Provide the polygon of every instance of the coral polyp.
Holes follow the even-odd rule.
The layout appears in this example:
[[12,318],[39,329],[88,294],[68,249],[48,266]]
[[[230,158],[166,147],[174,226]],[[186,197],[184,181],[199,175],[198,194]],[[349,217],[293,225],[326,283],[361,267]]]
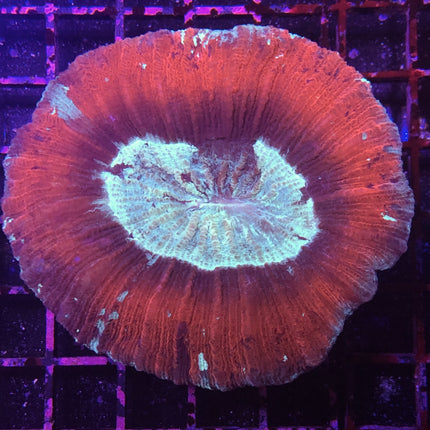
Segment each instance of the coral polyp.
[[79,57],[48,86],[33,115],[32,122],[18,131],[5,162],[7,182],[2,207],[4,213],[3,228],[20,263],[22,278],[76,340],[113,359],[170,380],[219,390],[289,382],[306,370],[319,364],[326,356],[351,312],[374,295],[377,287],[376,271],[390,268],[406,249],[413,209],[413,197],[401,168],[401,144],[396,126],[389,119],[383,107],[373,98],[369,83],[337,55],[308,40],[273,27],[241,26],[225,31],[189,29],[173,32],[163,30],[95,49]]

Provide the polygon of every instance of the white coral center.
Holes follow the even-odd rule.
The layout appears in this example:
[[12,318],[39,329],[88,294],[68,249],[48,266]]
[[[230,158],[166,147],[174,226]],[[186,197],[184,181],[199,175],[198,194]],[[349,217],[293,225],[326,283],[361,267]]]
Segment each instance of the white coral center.
[[217,151],[206,150],[200,153],[197,147],[185,142],[167,143],[152,135],[144,138],[135,138],[121,148],[107,171],[101,174],[107,193],[107,205],[138,247],[157,255],[179,259],[206,270],[212,270],[218,267],[236,267],[242,265],[260,266],[294,259],[303,247],[311,242],[318,232],[318,222],[312,198],[305,196],[306,181],[276,150],[261,139],[241,151],[234,149],[234,154],[215,155]]

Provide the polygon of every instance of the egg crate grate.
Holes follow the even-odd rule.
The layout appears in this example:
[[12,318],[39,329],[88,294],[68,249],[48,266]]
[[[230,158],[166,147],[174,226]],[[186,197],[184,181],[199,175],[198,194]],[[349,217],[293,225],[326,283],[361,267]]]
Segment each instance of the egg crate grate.
[[0,429],[170,429],[223,428],[389,429],[429,429],[427,380],[430,374],[430,210],[430,2],[421,0],[380,1],[312,0],[308,2],[257,0],[252,1],[84,0],[57,0],[46,3],[42,0],[0,0],[0,146],[3,159],[17,128],[28,122],[46,84],[78,55],[103,44],[163,28],[174,30],[190,27],[221,29],[248,23],[280,26],[336,51],[371,81],[374,92],[398,126],[404,146],[404,166],[415,194],[417,207],[408,251],[392,270],[380,274],[380,288],[373,301],[360,307],[347,323],[325,363],[286,386],[240,389],[225,393],[213,392],[193,387],[177,386],[115,363],[76,344],[71,336],[55,321],[55,317],[26,289],[19,277],[19,267],[3,234],[0,242]]

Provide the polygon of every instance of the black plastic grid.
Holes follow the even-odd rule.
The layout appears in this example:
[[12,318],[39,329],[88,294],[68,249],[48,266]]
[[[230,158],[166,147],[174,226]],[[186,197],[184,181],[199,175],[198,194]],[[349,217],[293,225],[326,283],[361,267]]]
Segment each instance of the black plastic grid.
[[372,82],[374,92],[398,126],[404,145],[404,166],[415,194],[417,208],[408,251],[392,270],[380,274],[380,288],[374,300],[362,306],[346,323],[345,328],[325,362],[317,368],[285,386],[241,389],[223,393],[175,385],[112,362],[76,344],[73,339],[26,289],[19,277],[19,268],[3,235],[0,244],[0,429],[145,429],[154,428],[185,429],[230,427],[253,428],[378,429],[388,428],[429,429],[427,380],[430,374],[430,284],[430,0],[389,1],[303,0],[272,1],[160,0],[41,0],[0,0],[0,146],[3,159],[17,128],[29,121],[33,110],[46,84],[78,55],[100,45],[162,28],[175,30],[191,26],[221,29],[247,23],[281,26],[337,51]]

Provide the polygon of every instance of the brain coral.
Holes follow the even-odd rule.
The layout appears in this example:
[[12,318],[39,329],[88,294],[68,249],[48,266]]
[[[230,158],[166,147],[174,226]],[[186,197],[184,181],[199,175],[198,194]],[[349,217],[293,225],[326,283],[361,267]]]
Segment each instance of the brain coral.
[[175,32],[161,31],[100,48],[79,57],[47,87],[30,123],[19,130],[5,162],[7,181],[3,202],[4,218],[3,227],[20,262],[22,278],[78,341],[117,360],[173,381],[224,390],[246,385],[282,384],[322,361],[341,330],[346,316],[374,295],[377,283],[375,271],[390,268],[405,250],[413,211],[413,198],[400,166],[401,145],[396,128],[371,93],[370,84],[337,55],[287,31],[270,27],[242,26],[226,31],[189,29]]

